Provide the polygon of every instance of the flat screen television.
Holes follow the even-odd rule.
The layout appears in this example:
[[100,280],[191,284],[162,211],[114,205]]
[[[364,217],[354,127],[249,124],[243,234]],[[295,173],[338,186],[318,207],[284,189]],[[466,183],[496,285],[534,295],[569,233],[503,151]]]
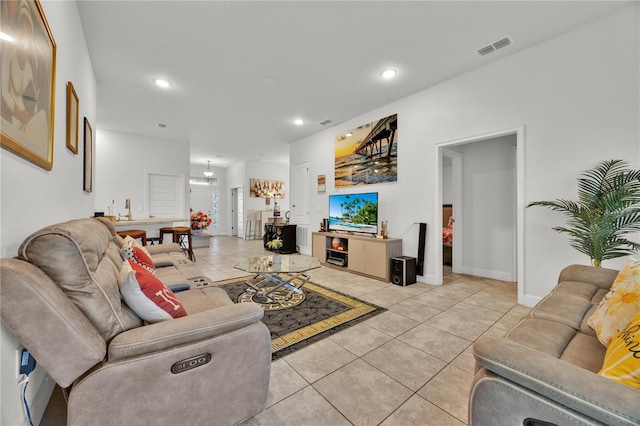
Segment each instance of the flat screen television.
[[328,231],[335,232],[344,232],[370,234],[374,235],[378,233],[378,192],[372,192],[370,193],[339,194],[329,195],[329,227]]

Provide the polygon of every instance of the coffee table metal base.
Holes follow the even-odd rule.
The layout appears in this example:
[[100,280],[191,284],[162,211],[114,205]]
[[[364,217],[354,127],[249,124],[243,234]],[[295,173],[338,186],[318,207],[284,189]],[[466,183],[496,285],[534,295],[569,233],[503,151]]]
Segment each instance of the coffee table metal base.
[[293,293],[303,294],[302,287],[311,277],[303,273],[298,273],[294,275],[279,273],[264,272],[257,274],[252,278],[245,282],[249,287],[245,292],[250,293],[255,292],[258,297],[265,298],[268,303],[277,303],[281,304],[285,301],[290,299]]

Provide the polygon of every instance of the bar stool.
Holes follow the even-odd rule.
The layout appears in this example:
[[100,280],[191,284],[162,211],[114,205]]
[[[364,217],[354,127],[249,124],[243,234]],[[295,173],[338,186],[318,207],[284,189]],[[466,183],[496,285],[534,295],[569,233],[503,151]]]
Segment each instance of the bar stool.
[[162,243],[159,241],[161,241],[160,237],[148,237],[147,240],[148,245],[155,245],[156,243],[158,244]]
[[259,234],[261,231],[261,216],[259,211],[253,210],[247,210],[247,220],[245,230],[245,239],[251,238],[254,239],[261,239],[263,234]]
[[147,245],[147,241],[146,232],[145,230],[125,230],[121,231],[117,231],[117,234],[124,238],[124,237],[129,236],[135,239],[140,239],[142,243],[143,247]]
[[175,227],[165,227],[159,229],[159,243],[162,244],[164,239],[164,234],[172,234],[172,242],[179,244],[185,254],[191,261],[195,262],[195,256],[192,249],[192,236],[190,227],[182,226]]

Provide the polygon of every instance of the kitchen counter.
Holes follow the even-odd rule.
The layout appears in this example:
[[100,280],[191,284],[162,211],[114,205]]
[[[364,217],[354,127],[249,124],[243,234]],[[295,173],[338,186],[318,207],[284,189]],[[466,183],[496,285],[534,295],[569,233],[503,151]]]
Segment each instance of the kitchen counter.
[[142,225],[155,225],[167,223],[180,222],[190,222],[190,218],[163,218],[156,217],[152,218],[147,218],[130,220],[120,220],[115,222],[114,224],[116,228],[121,227],[126,227]]

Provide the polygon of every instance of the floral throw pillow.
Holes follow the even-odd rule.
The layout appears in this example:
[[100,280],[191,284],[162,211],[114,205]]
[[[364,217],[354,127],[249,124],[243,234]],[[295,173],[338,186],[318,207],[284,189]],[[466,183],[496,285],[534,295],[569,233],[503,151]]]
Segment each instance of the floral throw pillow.
[[609,293],[607,293],[594,313],[588,320],[589,326],[594,329],[600,342],[607,347],[620,330],[625,329],[630,322],[640,311],[640,261],[630,258],[620,271],[613,284]]
[[618,333],[616,337],[612,340],[607,349],[603,366],[598,374],[615,381],[640,390],[640,313],[638,313],[627,327]]

